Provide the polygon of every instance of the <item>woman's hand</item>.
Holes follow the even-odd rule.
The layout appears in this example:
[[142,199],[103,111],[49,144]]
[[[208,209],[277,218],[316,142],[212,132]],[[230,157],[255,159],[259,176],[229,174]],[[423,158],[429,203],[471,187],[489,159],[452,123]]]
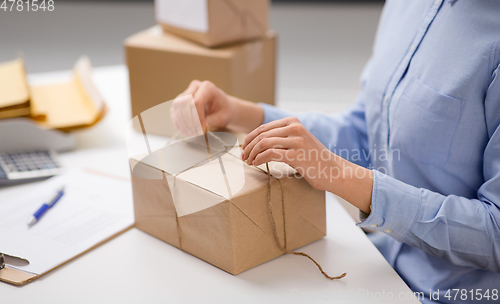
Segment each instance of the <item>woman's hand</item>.
[[297,170],[299,174],[306,178],[309,183],[315,188],[323,190],[327,190],[328,186],[328,178],[321,178],[320,169],[324,168],[328,169],[336,156],[331,152],[303,126],[297,118],[293,117],[289,117],[281,120],[274,121],[258,127],[247,136],[242,146],[243,152],[242,159],[250,165],[257,166],[267,162],[274,161],[282,162],[286,163]]
[[[178,96],[192,95],[194,100],[194,105],[198,115],[200,124],[204,132],[211,130],[213,131],[227,128],[236,131],[248,133],[262,123],[264,114],[262,108],[256,104],[228,95],[209,81],[203,81],[193,80],[187,89]],[[176,126],[191,118],[183,114],[190,111],[171,111],[171,116]],[[184,106],[180,104],[182,99],[178,99],[173,103],[172,108]]]
[[[195,80],[190,83],[188,88],[178,96],[192,95],[194,100],[194,105],[203,131],[206,132],[210,128],[216,130],[226,128],[231,121],[232,115],[234,111],[234,107],[229,100],[228,96],[221,90],[212,83],[207,81],[202,82]],[[189,129],[189,126],[198,124],[198,122],[192,122],[193,116],[185,115],[190,112],[189,109],[184,111],[176,108],[186,109],[190,105],[186,105],[183,98],[177,98],[172,105],[172,109],[178,109],[170,112],[175,125],[178,126],[185,127],[182,129]]]
[[251,165],[258,165],[272,161],[284,162],[291,166],[311,184],[314,188],[334,193],[342,197],[366,213],[370,213],[371,196],[373,180],[373,175],[371,171],[347,161],[331,152],[294,117],[290,117],[259,126],[246,137],[242,147],[242,159]]

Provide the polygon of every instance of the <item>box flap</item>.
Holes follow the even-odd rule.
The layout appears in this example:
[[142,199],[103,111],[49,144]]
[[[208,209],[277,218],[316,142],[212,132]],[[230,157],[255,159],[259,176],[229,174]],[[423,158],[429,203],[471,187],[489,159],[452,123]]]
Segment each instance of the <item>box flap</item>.
[[[132,158],[131,168],[134,175],[143,179],[164,179],[163,175],[158,173],[162,171],[166,173],[166,178],[171,189],[176,189],[172,195],[179,217],[197,212],[206,209],[222,202],[253,191],[266,185],[267,177],[265,169],[251,168],[240,159],[241,149],[234,134],[223,132],[209,133],[208,138],[210,153],[208,153],[204,135],[189,138],[164,147],[148,154]],[[280,178],[287,176],[292,176],[296,171],[284,163],[272,163],[270,171],[273,176]],[[150,167],[158,169],[157,171],[145,170],[143,166],[136,166],[137,161]],[[205,191],[211,192],[215,196],[207,197]]]
[[[239,158],[241,151],[236,136],[230,133],[220,132],[213,133],[209,131],[208,140],[208,150],[204,135],[188,138],[164,147],[140,159],[141,162],[158,169],[178,179],[184,180],[207,190],[223,198],[228,199],[240,191],[243,186],[244,174],[243,166],[244,164]],[[133,173],[143,178],[157,179],[157,176],[152,177],[142,176],[139,172],[133,171]]]

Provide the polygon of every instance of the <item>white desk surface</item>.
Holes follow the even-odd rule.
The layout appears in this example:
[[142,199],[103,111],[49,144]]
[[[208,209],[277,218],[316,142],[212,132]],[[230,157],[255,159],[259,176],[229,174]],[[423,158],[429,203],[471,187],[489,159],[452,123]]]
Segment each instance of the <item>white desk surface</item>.
[[[325,279],[310,261],[301,257],[288,255],[280,257],[235,276],[229,274],[201,260],[134,228],[80,257],[22,287],[0,283],[0,303],[35,303],[39,304],[74,303],[299,303],[384,303],[396,301],[411,301],[412,292],[405,284],[332,195],[327,194],[328,237],[300,249],[312,256],[333,276],[347,271],[347,275],[343,280],[333,281]],[[124,125],[130,117],[130,107],[127,70],[123,66],[99,68],[94,69],[94,80],[111,109],[103,121],[89,130],[76,132],[78,144],[77,150],[60,155],[61,162],[68,168],[88,167],[124,176],[129,176],[127,156],[124,141]],[[14,199],[19,194],[32,188],[32,184],[0,189],[0,210],[2,201]],[[30,76],[30,82],[48,82],[68,77],[71,72],[57,72]]]

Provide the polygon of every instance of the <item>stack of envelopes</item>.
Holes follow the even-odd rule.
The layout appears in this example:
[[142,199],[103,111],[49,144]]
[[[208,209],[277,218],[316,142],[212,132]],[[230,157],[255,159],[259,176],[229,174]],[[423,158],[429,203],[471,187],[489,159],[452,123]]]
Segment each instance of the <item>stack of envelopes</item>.
[[91,79],[91,65],[88,58],[82,57],[76,62],[71,79],[66,82],[29,87],[23,61],[20,59],[0,64],[0,118],[28,117],[38,122],[45,129],[58,129],[64,131],[68,131],[92,126],[104,117],[107,109],[103,100]]

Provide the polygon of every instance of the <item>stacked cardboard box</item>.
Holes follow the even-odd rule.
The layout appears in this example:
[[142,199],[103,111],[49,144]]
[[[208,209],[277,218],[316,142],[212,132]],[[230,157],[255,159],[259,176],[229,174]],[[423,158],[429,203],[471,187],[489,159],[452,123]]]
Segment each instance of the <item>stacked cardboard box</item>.
[[174,98],[185,90],[193,79],[210,81],[229,94],[249,101],[275,104],[276,35],[267,29],[269,0],[156,0],[157,18],[160,25],[138,33],[125,40],[126,59],[129,70],[132,110],[132,117],[147,109]]
[[324,192],[314,189],[289,166],[271,162],[268,172],[266,166],[259,168],[249,166],[240,159],[241,147],[232,133],[212,133],[188,138],[169,144],[160,139],[158,148],[153,148],[154,135],[176,136],[176,130],[169,121],[171,103],[166,103],[184,91],[192,80],[209,80],[229,94],[255,102],[274,104],[276,35],[267,29],[269,0],[156,0],[157,18],[160,25],[134,35],[125,41],[126,54],[129,71],[132,109],[131,133],[127,135],[133,190],[136,227],[208,262],[232,274],[237,274],[324,237],[326,233],[325,199]]
[[156,0],[156,18],[165,31],[190,39],[209,47],[219,46],[225,44],[262,37],[266,34],[268,28],[269,0],[223,0]]
[[136,227],[184,251],[192,254],[232,274],[237,274],[324,237],[326,233],[325,193],[315,189],[286,164],[274,163],[259,168],[249,166],[239,158],[241,153],[240,143],[233,134],[220,132],[185,138],[171,144],[154,135],[177,136],[177,132],[170,120],[171,100],[184,91],[192,80],[209,80],[229,94],[255,102],[274,104],[276,35],[267,29],[269,0],[156,0],[156,9],[159,25],[128,38],[125,43],[129,72],[133,116],[127,140],[130,158]]

